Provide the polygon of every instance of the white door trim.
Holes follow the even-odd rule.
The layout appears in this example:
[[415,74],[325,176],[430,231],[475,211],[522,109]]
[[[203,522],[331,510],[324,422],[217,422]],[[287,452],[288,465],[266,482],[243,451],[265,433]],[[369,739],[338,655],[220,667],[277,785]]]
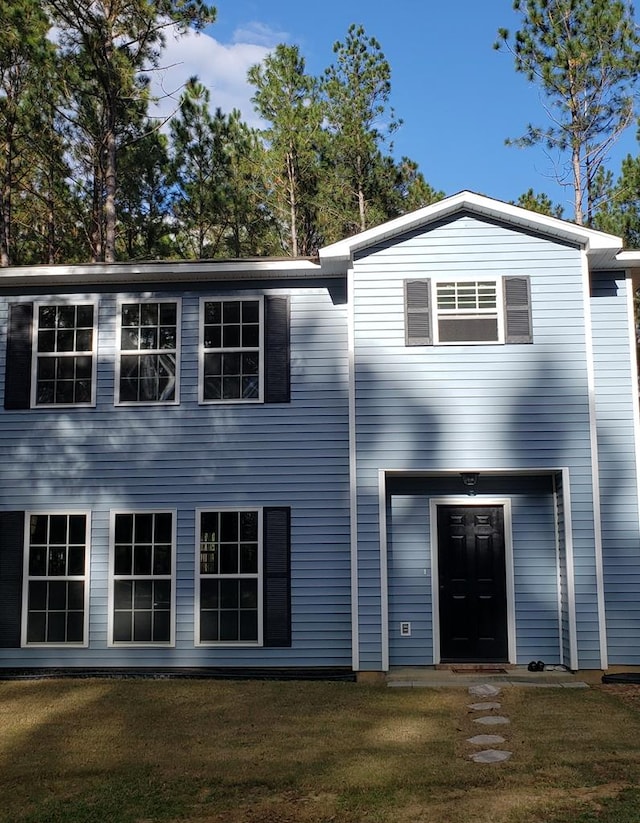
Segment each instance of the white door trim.
[[511,499],[503,497],[444,496],[431,498],[429,502],[430,510],[430,535],[432,604],[433,654],[434,665],[441,662],[440,645],[439,596],[437,507],[447,505],[474,506],[502,506],[504,514],[504,530],[507,616],[508,662],[514,665],[517,661],[516,645],[515,592],[512,527]]

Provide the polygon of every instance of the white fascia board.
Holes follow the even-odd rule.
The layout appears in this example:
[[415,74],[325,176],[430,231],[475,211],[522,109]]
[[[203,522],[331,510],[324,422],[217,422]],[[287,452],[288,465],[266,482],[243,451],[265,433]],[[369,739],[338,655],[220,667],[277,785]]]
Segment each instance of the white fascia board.
[[169,283],[234,281],[268,279],[291,279],[327,276],[316,261],[298,259],[282,260],[265,259],[260,260],[204,261],[172,261],[129,263],[39,266],[0,269],[0,290],[24,286],[104,285],[140,283]]
[[448,198],[328,246],[319,251],[320,262],[327,273],[345,269],[353,254],[359,250],[421,227],[459,212],[464,211],[507,223],[520,228],[580,246],[590,253],[610,255],[613,260],[622,247],[621,238],[556,218],[540,214],[468,191],[463,191]]

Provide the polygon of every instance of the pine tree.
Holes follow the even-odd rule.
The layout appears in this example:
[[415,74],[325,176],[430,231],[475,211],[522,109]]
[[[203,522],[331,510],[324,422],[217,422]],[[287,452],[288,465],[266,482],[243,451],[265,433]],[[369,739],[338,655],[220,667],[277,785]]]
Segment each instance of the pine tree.
[[569,157],[567,170],[559,175],[560,183],[570,179],[574,196],[574,219],[579,224],[592,221],[595,204],[594,181],[612,145],[633,120],[633,86],[640,73],[639,39],[632,7],[624,0],[515,0],[514,9],[521,14],[521,27],[512,38],[506,29],[499,30],[496,48],[506,47],[514,56],[516,70],[541,89],[551,123],[547,128],[529,124],[523,137],[511,142],[525,147],[540,143]]

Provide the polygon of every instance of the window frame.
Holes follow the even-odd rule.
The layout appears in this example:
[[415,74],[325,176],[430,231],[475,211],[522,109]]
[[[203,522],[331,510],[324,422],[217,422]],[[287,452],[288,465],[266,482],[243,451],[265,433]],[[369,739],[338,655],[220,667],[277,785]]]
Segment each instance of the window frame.
[[[117,312],[116,323],[114,393],[114,407],[166,406],[180,405],[181,330],[182,302],[181,297],[135,297],[129,298],[119,297],[116,307]],[[163,352],[175,352],[175,385],[174,400],[120,400],[121,359],[123,355],[142,355],[146,353],[157,354]],[[150,349],[122,350],[122,314],[123,306],[127,304],[145,305],[154,303],[176,304],[176,346],[175,350]]]
[[[23,563],[23,575],[21,604],[22,608],[20,648],[39,648],[43,649],[58,648],[89,648],[90,584],[90,563],[92,527],[91,520],[91,511],[84,509],[66,509],[62,510],[42,509],[25,510],[24,517]],[[42,641],[32,642],[28,641],[29,595],[29,583],[34,580],[76,582],[83,582],[84,588],[83,640],[57,642]],[[30,524],[32,516],[44,516],[48,517],[57,516],[85,516],[85,544],[84,571],[83,575],[55,575],[33,576],[29,574]],[[52,544],[48,543],[47,548]]]
[[[264,632],[265,626],[264,603],[264,587],[265,583],[264,562],[264,506],[240,506],[236,507],[222,506],[208,506],[195,509],[195,540],[194,645],[198,647],[221,648],[259,648],[264,647]],[[253,641],[206,641],[201,639],[201,579],[211,579],[215,580],[228,579],[257,579],[257,612],[258,624],[257,639]],[[245,512],[255,512],[257,516],[258,535],[257,573],[253,574],[242,573],[232,574],[205,574],[201,573],[200,550],[201,519],[203,514],[226,512],[238,514]]]
[[[96,404],[96,388],[98,349],[98,322],[99,302],[94,299],[69,301],[61,299],[53,300],[37,300],[33,302],[31,374],[30,407],[34,409],[85,408],[94,408]],[[61,355],[71,357],[79,356],[83,354],[91,356],[92,361],[91,376],[91,398],[89,402],[55,403],[38,403],[38,366],[39,358],[48,359],[54,359]],[[40,352],[38,346],[38,335],[40,327],[40,309],[47,307],[76,307],[80,306],[91,306],[93,310],[92,347],[90,352]]]
[[[176,591],[177,581],[176,577],[177,559],[177,510],[166,508],[145,508],[131,507],[110,510],[109,524],[108,605],[107,628],[107,647],[112,648],[174,648],[176,640]],[[114,640],[115,584],[116,580],[115,569],[115,554],[116,516],[122,515],[170,514],[172,518],[171,531],[171,575],[118,575],[117,579],[138,580],[162,580],[169,579],[171,583],[170,610],[170,636],[169,641],[132,641]]]
[[[243,295],[205,296],[200,297],[199,316],[199,347],[198,365],[199,401],[199,405],[261,404],[265,403],[265,366],[266,356],[265,333],[266,315],[264,294],[252,294]],[[205,304],[214,302],[225,303],[239,303],[244,301],[257,301],[259,305],[259,337],[258,350],[259,360],[258,383],[258,396],[254,398],[210,399],[205,398],[205,377],[204,372],[205,358],[206,352],[243,351],[242,347],[206,349],[204,344],[205,326]],[[253,346],[250,350],[254,350]]]
[[[461,276],[454,274],[450,276],[443,274],[432,277],[432,286],[433,290],[431,311],[433,334],[433,345],[439,346],[480,345],[504,345],[506,341],[505,330],[504,285],[504,277],[500,275],[483,276],[478,274]],[[462,309],[444,310],[438,308],[438,288],[445,283],[463,284],[468,283],[479,283],[483,282],[495,284],[496,290],[496,298],[495,317],[497,321],[497,340],[481,340],[473,339],[450,341],[441,341],[439,323],[441,317],[453,317],[468,314],[473,316],[473,310],[467,311]],[[475,317],[494,317],[494,312],[476,310]]]

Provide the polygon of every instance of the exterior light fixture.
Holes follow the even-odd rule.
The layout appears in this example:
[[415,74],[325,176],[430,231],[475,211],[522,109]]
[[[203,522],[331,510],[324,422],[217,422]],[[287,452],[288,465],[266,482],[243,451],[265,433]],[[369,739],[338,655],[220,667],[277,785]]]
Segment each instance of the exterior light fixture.
[[460,475],[463,483],[467,488],[469,494],[473,496],[476,492],[475,488],[478,481],[479,476],[479,472],[461,472]]

